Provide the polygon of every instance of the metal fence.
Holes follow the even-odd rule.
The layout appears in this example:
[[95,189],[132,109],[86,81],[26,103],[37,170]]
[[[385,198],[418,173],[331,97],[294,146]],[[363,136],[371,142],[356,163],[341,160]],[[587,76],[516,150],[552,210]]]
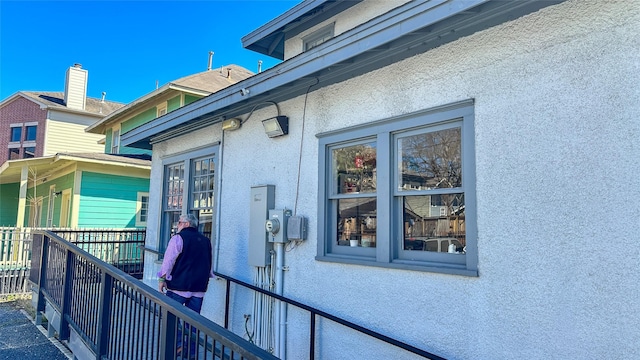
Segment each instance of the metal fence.
[[48,326],[53,326],[60,340],[78,339],[82,341],[69,341],[70,347],[74,353],[83,351],[98,359],[172,359],[181,358],[206,359],[260,359],[277,360],[273,355],[167,297],[122,271],[73,245],[50,231],[36,231],[33,236],[33,256],[31,264],[30,281],[37,285],[38,298],[36,306],[38,313],[47,313]]
[[2,227],[0,230],[0,297],[12,295],[25,295],[29,293],[27,280],[30,266],[31,256],[31,246],[30,233],[27,229],[13,228],[6,228]]
[[[49,230],[98,258],[114,266],[135,278],[142,278],[144,266],[141,248],[144,245],[146,230],[142,229],[63,229],[57,228]],[[46,229],[6,227],[0,227],[0,297],[30,295],[30,289],[27,281],[30,267],[32,248],[32,239],[31,235],[33,231]]]

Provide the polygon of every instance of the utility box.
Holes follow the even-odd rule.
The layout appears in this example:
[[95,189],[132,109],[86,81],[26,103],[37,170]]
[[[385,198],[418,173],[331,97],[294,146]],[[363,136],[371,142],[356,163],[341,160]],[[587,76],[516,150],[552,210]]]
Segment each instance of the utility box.
[[290,216],[287,221],[287,236],[288,240],[292,240],[301,241],[306,239],[307,235],[307,222],[305,217],[299,216]]
[[264,267],[270,264],[270,252],[273,247],[271,242],[269,242],[269,235],[265,230],[265,222],[269,217],[269,210],[275,207],[275,185],[256,186],[251,188],[249,223],[248,264],[252,266]]

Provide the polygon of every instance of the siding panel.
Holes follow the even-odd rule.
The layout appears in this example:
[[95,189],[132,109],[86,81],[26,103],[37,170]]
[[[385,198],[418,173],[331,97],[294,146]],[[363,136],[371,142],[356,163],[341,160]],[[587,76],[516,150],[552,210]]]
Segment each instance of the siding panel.
[[15,226],[15,222],[17,218],[17,213],[19,193],[19,183],[11,183],[9,184],[0,184],[0,226]]
[[149,188],[149,180],[147,179],[102,174],[91,172],[83,172],[80,205],[78,227],[135,227],[137,196],[137,192],[147,192]]
[[103,136],[84,132],[85,125],[62,122],[49,120],[47,128],[47,142],[46,147],[47,155],[52,155],[56,153],[63,152],[67,153],[72,152],[103,152],[104,146],[97,143]]

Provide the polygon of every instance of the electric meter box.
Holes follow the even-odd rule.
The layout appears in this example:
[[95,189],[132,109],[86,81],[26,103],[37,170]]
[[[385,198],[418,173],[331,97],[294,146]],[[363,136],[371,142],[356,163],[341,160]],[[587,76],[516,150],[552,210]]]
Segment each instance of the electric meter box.
[[269,235],[265,230],[265,222],[269,217],[269,210],[275,207],[275,185],[264,185],[260,186],[251,187],[249,222],[248,255],[248,262],[250,266],[264,267],[270,264],[271,251],[274,246],[269,241]]
[[269,211],[269,217],[265,223],[265,230],[269,236],[269,241],[276,243],[285,243],[288,241],[287,234],[287,221],[291,214],[291,210],[275,209]]

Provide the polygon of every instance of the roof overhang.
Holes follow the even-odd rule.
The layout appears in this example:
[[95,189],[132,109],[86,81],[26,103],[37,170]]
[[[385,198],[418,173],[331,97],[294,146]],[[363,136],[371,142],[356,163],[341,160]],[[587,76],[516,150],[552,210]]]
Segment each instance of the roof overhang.
[[0,168],[0,184],[15,183],[20,182],[22,169],[26,166],[30,169],[36,170],[39,178],[49,177],[57,171],[64,169],[74,164],[97,164],[103,166],[109,166],[133,168],[150,170],[151,166],[151,161],[146,165],[124,161],[119,161],[115,158],[111,160],[94,159],[88,156],[61,153],[43,157],[5,161]]
[[[303,94],[310,89],[314,90],[361,75],[453,41],[457,39],[533,12],[547,6],[559,3],[565,0],[550,0],[546,1],[530,0],[509,1],[497,0],[433,0],[409,2],[303,53],[276,66],[154,120],[122,135],[121,141],[126,146],[151,149],[153,144],[217,123],[225,119],[243,114],[266,102],[281,102]],[[241,89],[250,89],[249,95],[245,95]]]
[[130,115],[141,109],[142,106],[150,103],[162,96],[164,96],[173,90],[173,91],[200,96],[208,96],[210,92],[171,83],[169,83],[139,98],[104,117],[100,120],[86,128],[85,127],[85,132],[98,134],[104,134],[108,125],[116,121],[124,116]]
[[307,0],[302,2],[286,12],[242,38],[242,43],[244,48],[254,51],[273,57],[280,60],[284,60],[284,41],[357,4],[363,0],[350,0],[346,1],[326,0]]

